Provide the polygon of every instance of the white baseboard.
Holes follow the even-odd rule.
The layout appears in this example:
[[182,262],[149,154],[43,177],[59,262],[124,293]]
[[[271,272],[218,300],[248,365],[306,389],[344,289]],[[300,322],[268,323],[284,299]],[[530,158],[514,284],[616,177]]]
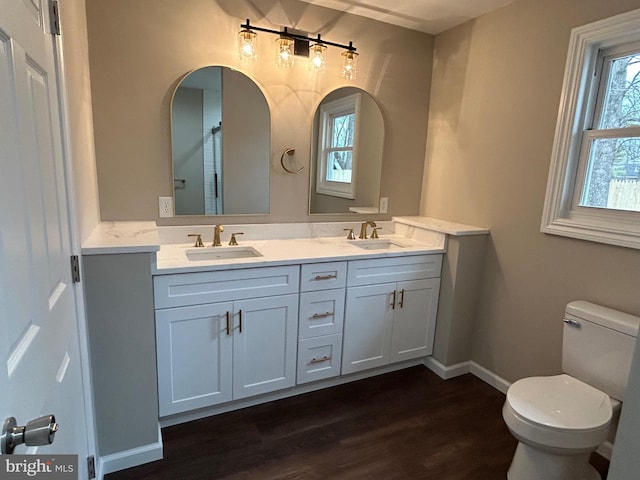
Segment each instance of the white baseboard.
[[505,394],[511,384],[511,383],[484,367],[472,361],[470,363],[470,373],[471,373],[485,382]]
[[445,366],[433,357],[427,357],[424,361],[425,366],[435,373],[443,379],[447,380],[467,373],[471,373],[491,386],[505,394],[511,383],[484,367],[472,361],[468,361],[448,366]]
[[163,459],[163,447],[160,426],[158,426],[158,440],[154,443],[138,447],[132,449],[103,456],[98,458],[96,476],[97,480],[102,480],[105,475],[114,472],[133,467],[158,460]]
[[469,361],[456,364],[449,366],[445,366],[433,357],[427,357],[424,361],[424,365],[441,378],[445,380],[469,373],[470,373],[471,362]]

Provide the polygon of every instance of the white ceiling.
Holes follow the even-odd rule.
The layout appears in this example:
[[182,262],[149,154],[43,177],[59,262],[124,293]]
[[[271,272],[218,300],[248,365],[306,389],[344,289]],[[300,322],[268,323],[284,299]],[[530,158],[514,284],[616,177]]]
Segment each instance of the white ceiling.
[[448,29],[489,12],[500,8],[511,3],[516,0],[301,0],[305,2],[379,20],[380,21],[432,34],[437,34]]

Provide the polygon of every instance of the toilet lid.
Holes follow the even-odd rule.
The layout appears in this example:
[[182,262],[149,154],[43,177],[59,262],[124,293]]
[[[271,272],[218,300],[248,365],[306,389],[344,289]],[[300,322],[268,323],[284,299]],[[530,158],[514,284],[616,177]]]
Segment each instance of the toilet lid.
[[611,420],[612,412],[610,400],[608,395],[566,374],[547,377],[532,377],[519,380],[512,384],[507,393],[507,400],[515,412],[530,421],[555,428],[572,430],[577,429],[590,429],[604,426]]

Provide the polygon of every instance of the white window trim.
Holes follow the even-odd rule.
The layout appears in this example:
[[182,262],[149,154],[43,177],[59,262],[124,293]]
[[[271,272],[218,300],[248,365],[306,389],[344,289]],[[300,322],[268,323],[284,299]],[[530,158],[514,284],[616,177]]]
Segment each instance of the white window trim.
[[[356,93],[327,103],[322,105],[320,113],[320,131],[318,137],[318,159],[317,178],[316,193],[350,199],[356,199],[356,178],[358,162],[358,151],[361,97],[361,93]],[[352,150],[352,168],[351,183],[329,181],[326,177],[326,171],[327,167],[326,162],[325,147],[331,140],[326,136],[331,134],[329,126],[330,120],[330,116],[352,107],[354,107],[355,116],[354,135],[354,144]]]
[[596,88],[593,73],[599,50],[640,40],[640,9],[629,12],[573,29],[571,34],[551,161],[541,227],[541,232],[615,245],[640,249],[640,213],[603,209],[578,207],[575,200],[580,194],[575,187],[578,176],[584,172],[578,172],[579,154],[584,130],[587,124],[592,89]]

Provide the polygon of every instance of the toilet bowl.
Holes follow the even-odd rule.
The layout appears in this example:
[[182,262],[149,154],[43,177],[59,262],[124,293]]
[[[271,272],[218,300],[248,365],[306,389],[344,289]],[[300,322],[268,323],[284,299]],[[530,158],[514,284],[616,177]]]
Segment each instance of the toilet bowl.
[[541,479],[550,480],[570,478],[577,480],[587,480],[600,478],[588,461],[590,454],[607,439],[612,417],[612,405],[608,395],[566,374],[556,376],[525,378],[514,383],[509,390],[503,409],[503,417],[510,431],[520,441],[519,450],[514,457],[508,475],[509,480]]
[[619,410],[626,386],[640,318],[581,301],[569,303],[565,312],[563,342],[563,374],[553,376],[524,378],[513,383],[508,390],[502,413],[506,424],[512,434],[519,442],[507,475],[508,480],[594,480],[602,478],[589,463],[590,456],[608,437],[614,412]]

